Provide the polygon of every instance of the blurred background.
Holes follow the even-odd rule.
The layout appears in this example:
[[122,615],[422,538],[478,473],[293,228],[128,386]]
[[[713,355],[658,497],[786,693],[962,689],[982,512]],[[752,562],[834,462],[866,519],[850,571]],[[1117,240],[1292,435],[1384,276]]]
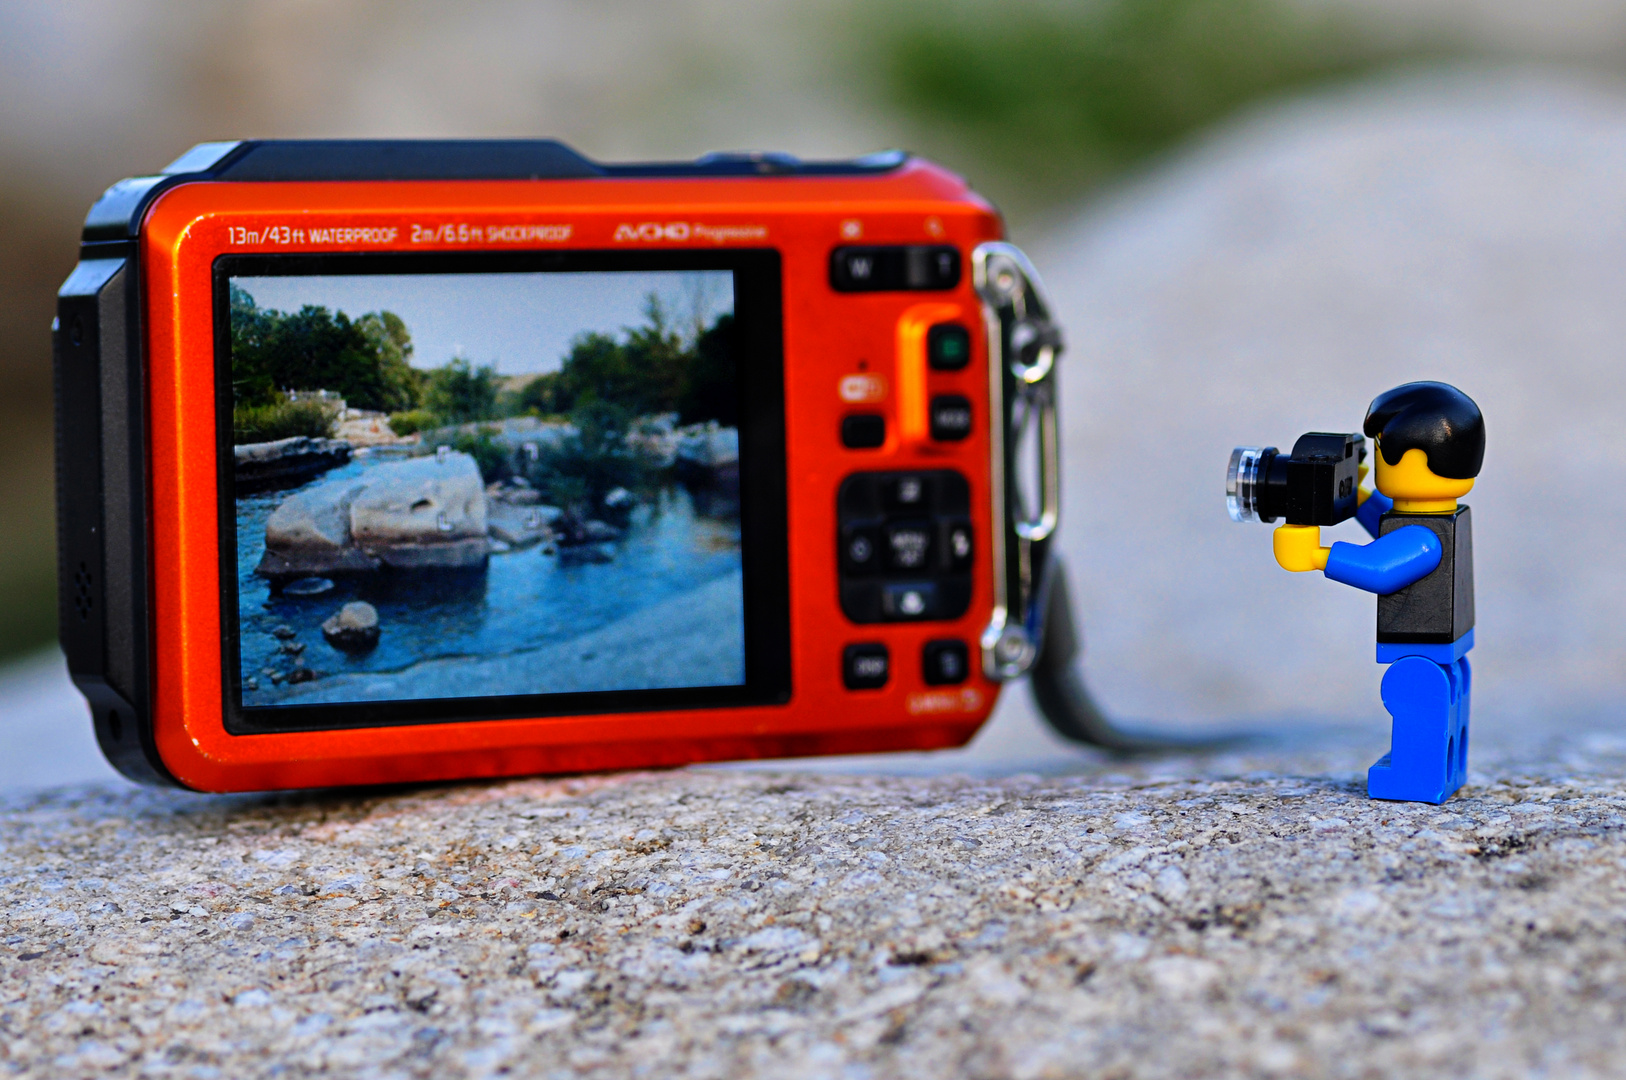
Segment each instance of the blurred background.
[[[1386,731],[1371,654],[1371,598],[1273,567],[1267,529],[1225,520],[1220,479],[1232,443],[1289,444],[1304,429],[1354,430],[1374,394],[1413,377],[1456,381],[1486,408],[1490,445],[1475,505],[1479,580],[1478,719],[1503,732],[1613,724],[1619,716],[1626,575],[1618,495],[1626,475],[1626,365],[1626,0],[1061,0],[859,3],[846,0],[472,0],[456,5],[377,0],[205,3],[197,0],[0,0],[0,743],[12,748],[0,785],[97,773],[83,708],[65,686],[54,644],[55,608],[49,324],[86,207],[115,179],[154,171],[198,140],[282,136],[556,136],[598,159],[688,158],[713,149],[762,148],[833,157],[898,145],[948,163],[996,202],[1049,281],[1065,325],[1066,537],[1098,692],[1115,712],[1198,723],[1265,717],[1292,724],[1358,723],[1377,741]],[[1011,695],[991,737],[1045,750],[1024,696]]]

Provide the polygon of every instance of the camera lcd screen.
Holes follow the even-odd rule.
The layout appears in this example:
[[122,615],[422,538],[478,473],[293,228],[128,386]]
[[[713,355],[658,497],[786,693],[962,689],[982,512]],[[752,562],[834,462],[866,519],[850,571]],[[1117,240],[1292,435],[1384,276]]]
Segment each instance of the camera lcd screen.
[[713,705],[784,699],[788,690],[782,400],[776,255],[742,253],[668,258],[611,255],[450,257],[370,256],[223,258],[216,267],[216,298],[228,726],[241,731]]

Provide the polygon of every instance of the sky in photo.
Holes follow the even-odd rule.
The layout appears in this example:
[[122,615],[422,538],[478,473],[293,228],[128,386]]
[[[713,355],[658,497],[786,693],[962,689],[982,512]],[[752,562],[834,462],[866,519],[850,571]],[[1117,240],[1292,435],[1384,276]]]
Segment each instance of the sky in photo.
[[386,309],[403,318],[414,344],[413,367],[437,368],[459,355],[478,365],[493,365],[503,375],[539,374],[558,370],[573,338],[591,330],[620,338],[623,328],[644,324],[646,299],[652,293],[660,298],[675,328],[690,334],[697,316],[707,325],[734,307],[732,275],[729,271],[634,271],[600,272],[234,277],[231,283],[251,294],[259,308],[293,312],[310,303],[355,317]]

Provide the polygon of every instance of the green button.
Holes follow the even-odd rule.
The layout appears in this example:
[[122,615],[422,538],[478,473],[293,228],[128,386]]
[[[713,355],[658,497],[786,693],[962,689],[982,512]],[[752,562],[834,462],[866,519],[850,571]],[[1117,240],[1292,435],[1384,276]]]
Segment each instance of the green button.
[[968,364],[970,359],[970,341],[968,329],[958,324],[944,323],[932,326],[927,333],[927,354],[930,367],[936,370],[960,370]]

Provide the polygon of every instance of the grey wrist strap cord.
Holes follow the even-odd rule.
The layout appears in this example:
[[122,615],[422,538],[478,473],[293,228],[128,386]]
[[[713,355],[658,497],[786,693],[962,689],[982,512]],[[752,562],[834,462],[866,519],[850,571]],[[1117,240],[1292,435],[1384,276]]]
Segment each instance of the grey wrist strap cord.
[[1039,710],[1051,727],[1066,739],[1124,755],[1204,751],[1237,744],[1244,736],[1185,736],[1140,730],[1114,722],[1094,703],[1077,662],[1081,649],[1064,568],[1053,548],[1059,517],[1060,436],[1057,422],[1055,376],[1064,341],[1038,274],[1020,250],[1005,242],[979,244],[972,256],[973,283],[982,304],[990,361],[992,558],[994,566],[994,613],[981,638],[983,671],[995,680],[1010,680],[1028,673]]

